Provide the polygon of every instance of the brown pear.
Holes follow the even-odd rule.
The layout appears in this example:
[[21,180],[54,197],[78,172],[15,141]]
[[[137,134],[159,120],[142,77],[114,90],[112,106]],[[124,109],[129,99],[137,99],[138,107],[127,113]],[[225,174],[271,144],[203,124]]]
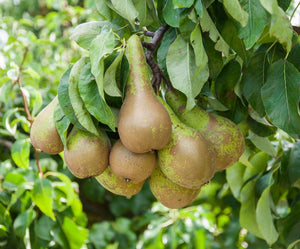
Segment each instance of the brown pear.
[[150,178],[149,184],[151,191],[157,200],[167,207],[173,209],[177,209],[185,207],[194,201],[200,192],[200,188],[198,189],[189,189],[176,184],[167,178],[158,166],[154,171]]
[[151,175],[155,168],[157,163],[156,157],[156,153],[154,151],[143,153],[135,153],[129,150],[122,144],[121,140],[118,140],[113,146],[109,157],[109,161],[110,167],[112,171],[116,176],[124,178],[128,181],[137,182],[144,181]]
[[115,176],[109,167],[102,173],[102,174],[94,178],[106,189],[111,192],[118,195],[127,196],[131,196],[136,194],[141,191],[142,187],[143,187],[144,181],[140,182],[136,182],[126,181],[123,177],[119,177]]
[[125,99],[120,111],[118,121],[118,131],[122,142],[130,151],[137,153],[144,153],[153,150],[158,150],[164,147],[169,142],[171,135],[171,121],[169,116],[163,105],[158,100],[154,92],[151,84],[146,61],[141,42],[138,36],[134,35],[128,40],[127,47],[127,56],[129,64],[129,73],[127,82]]
[[37,116],[34,120],[32,124],[30,134],[30,138],[31,142],[34,147],[39,149],[46,153],[51,154],[57,154],[63,151],[64,147],[55,125],[54,116],[54,112],[55,108],[58,103],[57,95]]
[[162,100],[162,102],[169,113],[172,123],[172,134],[169,143],[162,149],[158,151],[158,164],[162,171],[170,180],[179,185],[191,189],[198,189],[212,178],[215,172],[215,153],[211,144],[201,133],[182,123],[168,105]]
[[108,162],[110,147],[110,142],[105,132],[99,130],[99,136],[90,133],[73,127],[73,128],[69,135],[68,135],[66,147],[64,151],[64,158],[67,165],[72,174],[78,178],[84,178],[96,176],[101,174],[108,166]]

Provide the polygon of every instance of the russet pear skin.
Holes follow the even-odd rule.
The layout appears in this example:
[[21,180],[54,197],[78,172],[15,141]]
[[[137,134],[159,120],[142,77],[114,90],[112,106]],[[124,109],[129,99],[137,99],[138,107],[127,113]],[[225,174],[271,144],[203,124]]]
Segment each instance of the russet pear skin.
[[198,189],[212,178],[215,172],[215,153],[211,144],[200,132],[189,127],[182,123],[168,105],[162,100],[161,100],[169,114],[172,122],[172,133],[170,141],[165,147],[158,151],[158,164],[165,175],[173,182],[183,187],[191,189]]
[[122,177],[115,176],[111,170],[109,166],[103,173],[96,177],[95,178],[104,188],[113,193],[117,195],[128,196],[132,196],[140,192],[142,188],[145,181],[137,182],[127,181]]
[[124,101],[121,107],[118,119],[118,130],[120,138],[124,146],[133,152],[138,153],[144,153],[153,150],[158,150],[164,147],[169,142],[171,135],[171,121],[169,116],[163,105],[158,100],[153,90],[150,79],[144,52],[139,37],[136,35],[132,35],[129,39],[127,45],[127,56],[129,64],[129,73],[126,88],[126,92]]
[[32,144],[35,148],[39,149],[44,152],[50,154],[57,154],[63,151],[64,146],[58,133],[55,124],[54,118],[54,114],[55,108],[58,103],[58,97],[56,96],[36,117],[33,122],[31,127],[30,136],[30,140]]
[[239,160],[245,149],[245,143],[243,135],[238,126],[228,119],[224,117],[212,114],[206,112],[202,109],[200,107],[196,106],[190,110],[186,110],[186,104],[184,95],[178,91],[174,89],[167,89],[165,96],[167,102],[182,122],[191,127],[199,131],[210,141],[213,146],[216,153],[216,170],[221,170],[225,169],[229,167]]
[[122,144],[121,140],[118,140],[113,146],[110,153],[109,160],[109,164],[112,171],[116,176],[129,180],[133,182],[137,182],[144,181],[151,175],[155,168],[157,163],[156,154],[154,151],[143,153],[135,153],[129,150]]
[[96,176],[101,174],[108,166],[108,162],[110,147],[110,142],[105,132],[100,131],[98,136],[95,135],[83,130],[78,129],[74,127],[73,128],[69,135],[68,135],[66,147],[64,151],[64,158],[67,165],[72,174],[78,178],[86,178]]
[[150,178],[149,183],[150,189],[153,194],[157,200],[165,206],[171,209],[177,209],[185,207],[192,203],[198,195],[201,189],[189,189],[176,184],[167,178],[158,166],[154,171]]

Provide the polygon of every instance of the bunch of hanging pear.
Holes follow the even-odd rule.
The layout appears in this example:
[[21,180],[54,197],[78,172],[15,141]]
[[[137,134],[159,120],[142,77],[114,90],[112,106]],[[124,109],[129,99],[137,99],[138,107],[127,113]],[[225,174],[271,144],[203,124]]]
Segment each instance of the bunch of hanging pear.
[[30,136],[31,142],[34,147],[46,153],[53,154],[64,153],[64,159],[67,166],[73,175],[79,178],[95,177],[98,182],[109,191],[117,195],[130,196],[137,194],[142,188],[148,178],[151,191],[156,199],[166,207],[174,209],[185,207],[194,201],[203,186],[212,179],[216,170],[223,170],[234,164],[242,154],[245,147],[243,135],[237,126],[226,118],[208,113],[197,106],[187,111],[185,96],[180,92],[170,87],[166,91],[163,97],[155,93],[152,86],[144,53],[140,39],[137,35],[133,35],[127,40],[126,51],[129,68],[124,100],[119,113],[117,127],[118,139],[112,143],[105,131],[99,127],[96,135],[74,126],[68,131],[66,142],[63,143],[57,130],[53,115],[56,105],[61,104],[57,97],[39,113],[32,124]]

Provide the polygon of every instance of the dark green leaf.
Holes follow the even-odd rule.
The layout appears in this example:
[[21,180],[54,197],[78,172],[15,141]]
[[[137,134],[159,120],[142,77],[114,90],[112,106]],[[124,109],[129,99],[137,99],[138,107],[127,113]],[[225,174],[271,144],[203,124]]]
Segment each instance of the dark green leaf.
[[36,212],[32,209],[29,209],[19,214],[15,220],[13,226],[15,232],[18,237],[24,238],[26,231],[26,229],[29,229],[29,227],[32,222],[36,216]]
[[87,109],[98,121],[109,126],[114,132],[115,129],[115,122],[113,114],[110,108],[99,94],[97,85],[93,75],[91,73],[91,64],[87,63],[82,69],[79,78],[79,82],[78,89]]
[[216,96],[221,103],[230,109],[234,108],[236,97],[234,90],[235,86],[240,78],[241,76],[241,67],[240,65],[237,61],[233,60],[226,64],[221,72],[218,76],[215,82],[215,90]]
[[300,157],[300,142],[296,142],[293,146],[291,150],[289,161],[288,172],[290,182],[293,184],[298,180],[300,179],[300,169],[299,165]]
[[266,82],[262,89],[262,97],[266,112],[272,123],[283,130],[290,134],[300,134],[300,126],[298,125],[300,122],[300,117],[298,107],[300,96],[300,92],[299,88],[300,82],[300,74],[298,70],[292,64],[287,61],[280,60],[273,64],[272,64],[268,72]]
[[84,243],[88,236],[88,230],[77,225],[73,220],[68,217],[65,217],[63,223],[62,228],[65,234],[68,239],[70,245],[70,249],[77,249],[82,247]]
[[30,143],[28,139],[21,139],[15,141],[12,147],[12,151],[11,154],[13,159],[17,166],[25,168],[28,168],[29,164],[30,145]]
[[70,122],[66,116],[63,112],[61,107],[59,106],[61,105],[57,105],[54,112],[54,116],[53,117],[55,122],[56,128],[58,132],[63,144],[64,144],[64,147],[66,147],[66,144],[68,129],[70,125]]
[[62,109],[63,112],[71,123],[77,127],[83,129],[84,129],[77,119],[75,115],[74,110],[71,103],[69,95],[69,78],[72,67],[68,68],[70,69],[67,69],[61,78],[60,81],[58,88],[58,96],[59,104]]
[[272,156],[275,157],[277,153],[274,147],[271,143],[267,137],[261,137],[257,135],[254,133],[250,133],[248,137],[253,144],[258,148],[263,151]]
[[172,0],[166,0],[166,3],[163,9],[163,17],[166,23],[172,27],[179,27],[179,9],[175,9],[173,4]]
[[35,225],[34,228],[35,233],[38,238],[39,236],[39,238],[47,241],[51,241],[52,239],[51,231],[54,223],[48,216],[44,215],[42,215],[38,220]]
[[10,213],[0,201],[0,224],[2,224],[6,227],[9,228],[12,222],[12,217],[11,219]]
[[261,89],[264,83],[265,79],[264,75],[265,75],[266,68],[265,59],[265,54],[263,53],[257,53],[251,58],[249,63],[244,73],[244,77],[241,82],[241,84],[242,92],[245,97],[254,110],[262,116],[264,116],[265,112],[263,103],[261,95]]
[[189,42],[191,33],[195,28],[196,24],[191,20],[189,16],[191,12],[189,11],[184,11],[180,13],[179,25],[179,29],[182,37]]
[[32,201],[38,206],[41,211],[55,221],[56,220],[53,212],[52,205],[52,189],[51,182],[48,180],[44,178],[39,178],[35,180],[34,185],[32,196]]
[[268,24],[269,20],[268,21],[269,16],[265,9],[261,6],[260,0],[241,0],[240,3],[244,10],[246,10],[249,16],[248,21],[246,27],[239,27],[239,32],[238,32],[240,37],[243,38],[245,45],[247,49],[251,48],[257,41],[260,37],[266,25]]
[[249,116],[247,119],[247,123],[249,127],[253,132],[259,136],[263,137],[267,137],[275,133],[277,129],[276,127],[272,126],[269,124],[262,123],[257,121]]
[[79,88],[80,79],[80,75],[85,65],[87,65],[89,61],[89,57],[83,57],[74,64],[70,73],[69,82],[69,97],[77,119],[82,126],[87,130],[92,133],[98,136],[98,132],[97,128],[94,123],[91,116],[88,111],[83,100],[80,95]]
[[299,72],[300,70],[300,55],[299,57],[300,51],[300,42],[298,42],[291,50],[287,59],[290,62],[298,69]]

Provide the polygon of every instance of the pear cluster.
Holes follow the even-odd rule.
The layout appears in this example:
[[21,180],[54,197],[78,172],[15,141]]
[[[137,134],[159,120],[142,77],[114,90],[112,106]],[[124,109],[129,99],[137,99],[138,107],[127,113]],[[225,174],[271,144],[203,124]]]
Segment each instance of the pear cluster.
[[243,135],[235,124],[229,120],[219,116],[215,116],[208,113],[196,106],[191,110],[186,109],[184,95],[173,89],[168,89],[165,94],[165,99],[155,94],[152,87],[142,46],[138,36],[132,35],[127,43],[127,51],[126,55],[129,63],[129,73],[126,88],[125,98],[118,117],[118,131],[119,139],[111,144],[110,140],[105,132],[99,130],[98,136],[74,127],[69,133],[64,147],[56,128],[53,118],[54,109],[58,102],[57,97],[43,110],[39,114],[33,122],[30,136],[33,146],[49,154],[56,154],[64,151],[64,159],[70,171],[79,178],[95,177],[100,184],[109,191],[117,195],[130,196],[137,194],[142,188],[148,178],[151,191],[158,201],[169,208],[175,209],[185,207],[195,200],[203,186],[212,179],[216,170],[226,169],[237,161],[243,152],[245,147]]

